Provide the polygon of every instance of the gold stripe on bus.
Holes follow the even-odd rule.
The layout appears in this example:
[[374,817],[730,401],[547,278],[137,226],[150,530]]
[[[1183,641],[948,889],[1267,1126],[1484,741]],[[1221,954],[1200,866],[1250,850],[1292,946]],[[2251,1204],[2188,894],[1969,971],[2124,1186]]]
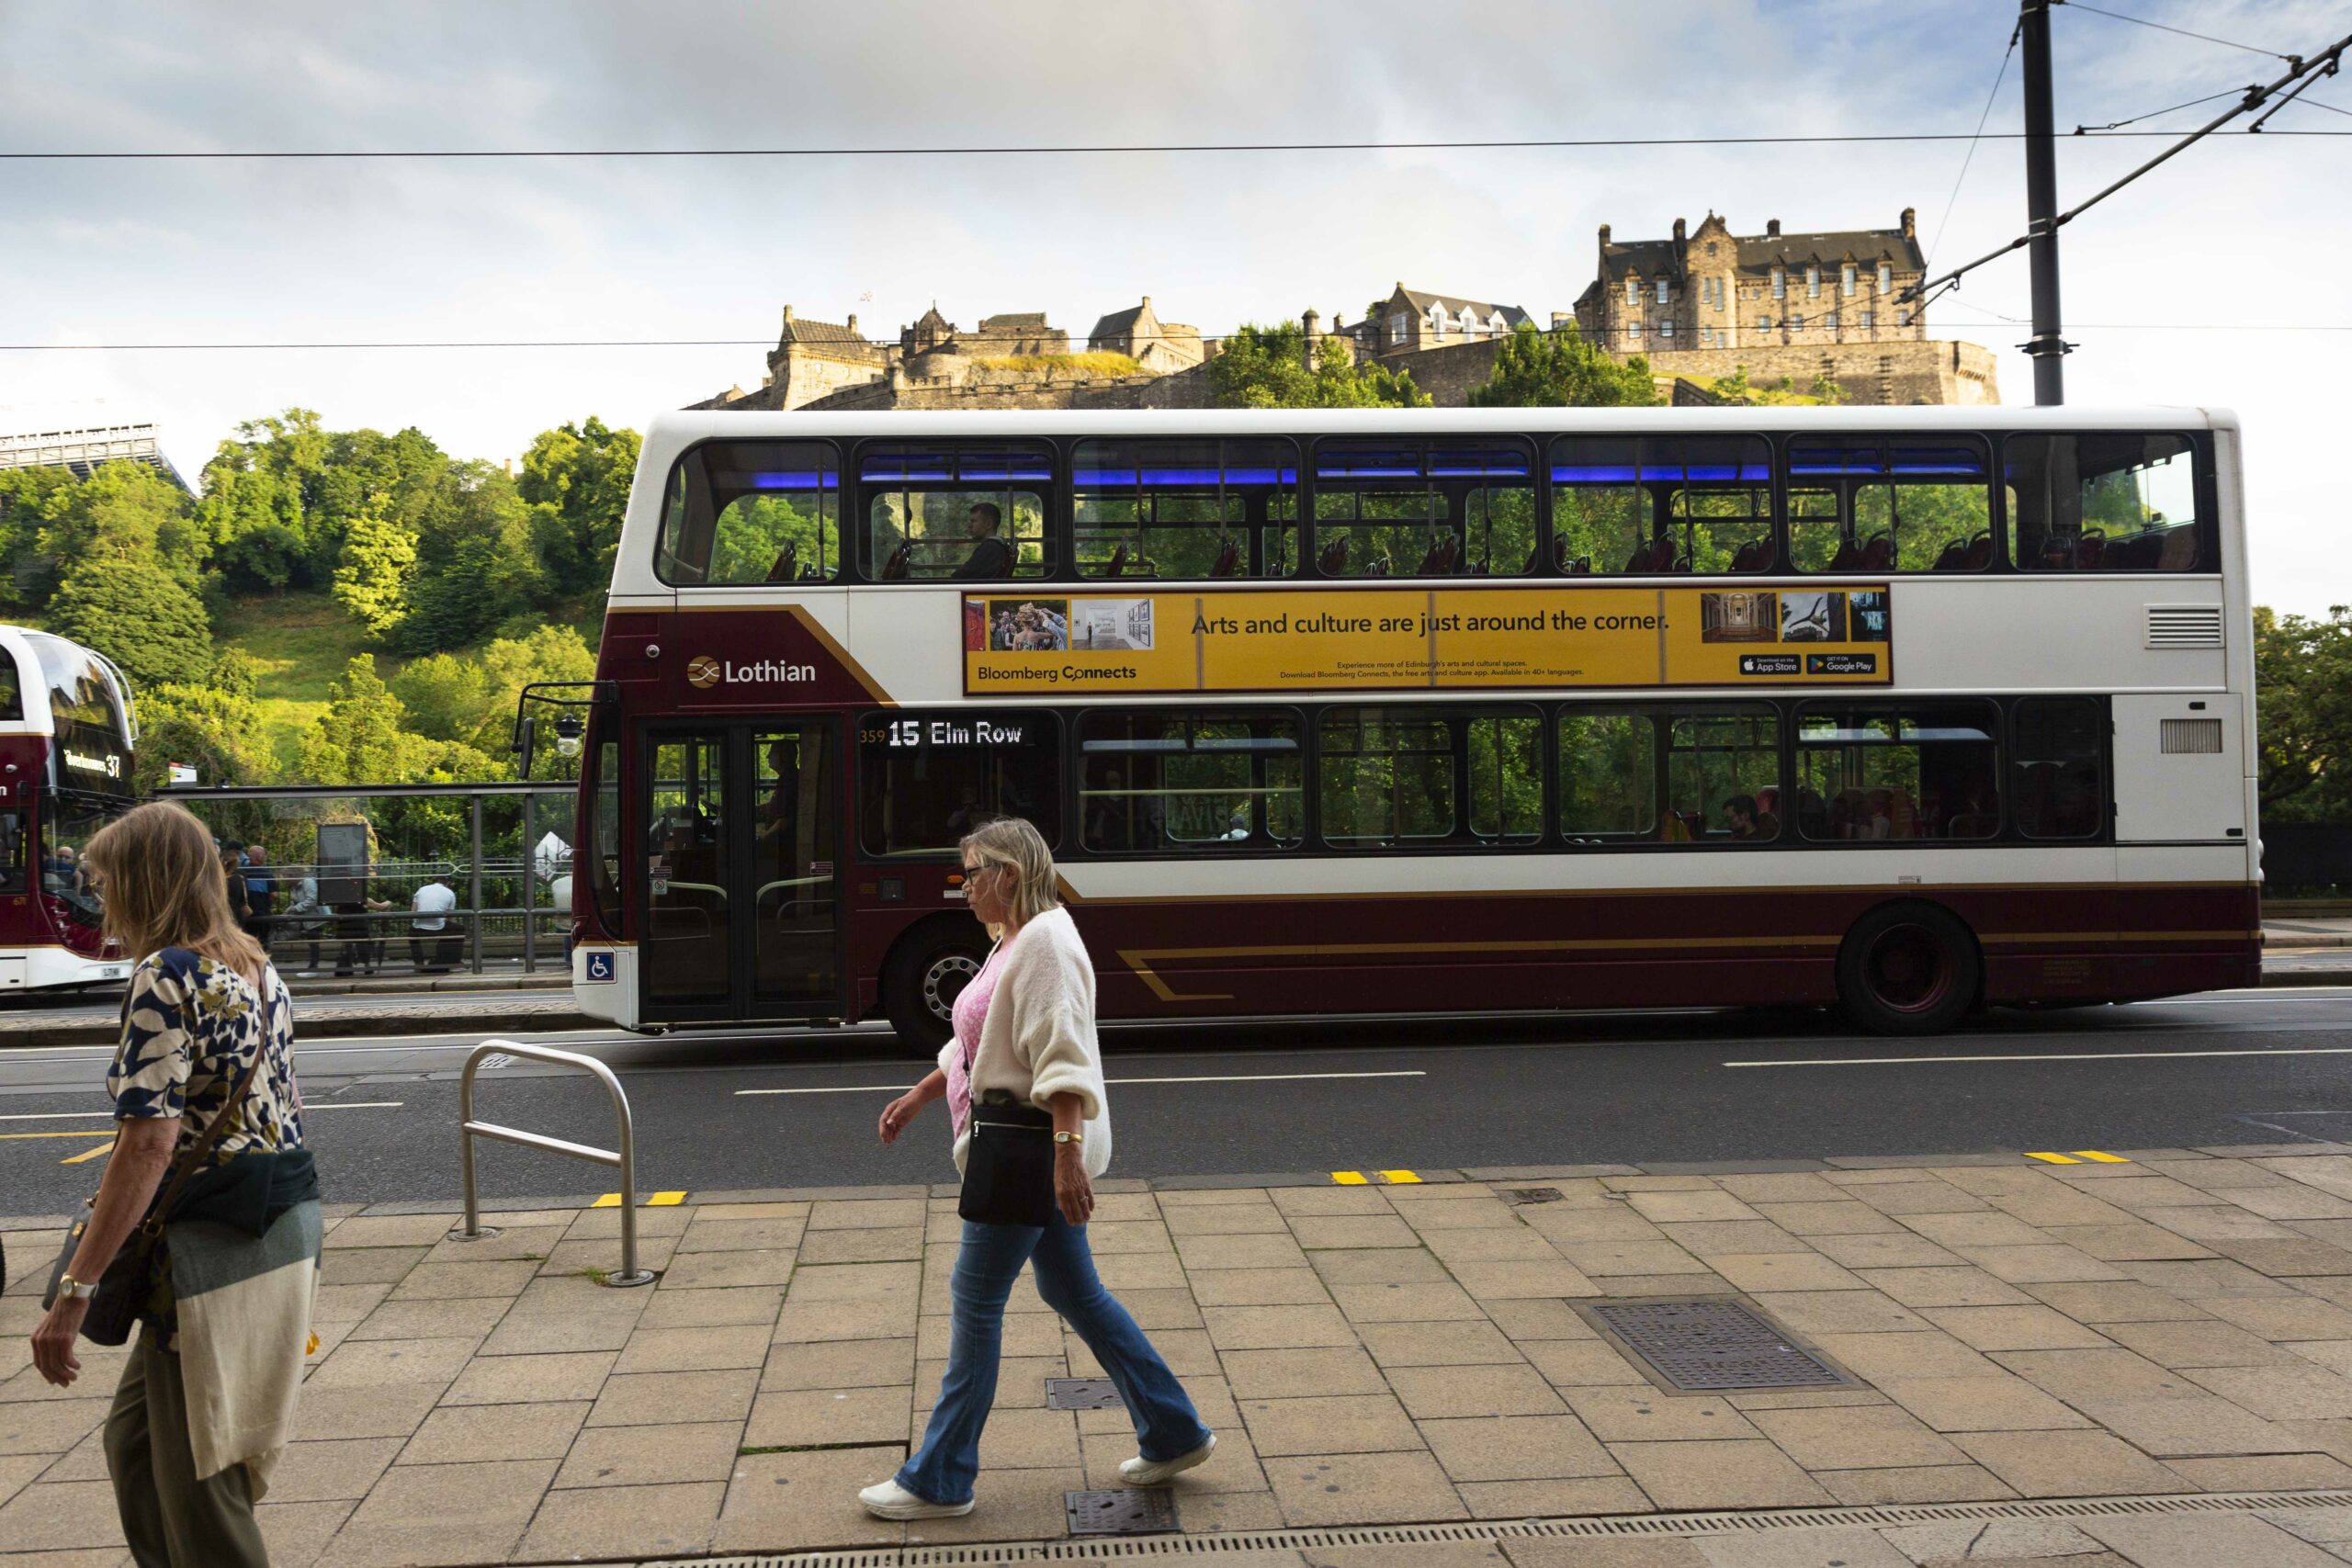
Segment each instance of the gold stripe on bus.
[[1260,945],[1206,948],[1119,950],[1118,956],[1163,1001],[1232,1000],[1230,993],[1177,993],[1156,971],[1155,964],[1163,961],[1235,958],[1313,957],[1462,953],[1470,954],[1591,951],[1787,948],[1836,948],[1843,940],[1838,936],[1744,936],[1703,938],[1663,937],[1598,939],[1538,939],[1511,941]]
[[2241,942],[2259,940],[2259,931],[2225,930],[2222,931],[2152,931],[2012,933],[1979,936],[1980,944],[1988,946],[2054,943],[2199,942],[2227,941]]

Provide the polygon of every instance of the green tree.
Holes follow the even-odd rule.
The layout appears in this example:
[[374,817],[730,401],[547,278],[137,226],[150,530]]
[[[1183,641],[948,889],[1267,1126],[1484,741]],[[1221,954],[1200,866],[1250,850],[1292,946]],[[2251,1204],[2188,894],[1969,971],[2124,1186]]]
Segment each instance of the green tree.
[[1227,340],[1224,351],[1209,362],[1209,379],[1216,406],[1231,408],[1316,408],[1429,407],[1431,400],[1416,387],[1408,371],[1393,373],[1382,366],[1358,364],[1346,339],[1324,336],[1310,367],[1304,329],[1298,323],[1285,322],[1271,326],[1244,325]]
[[540,434],[525,455],[517,490],[530,509],[531,529],[549,593],[572,601],[603,592],[607,585],[640,444],[637,432],[608,427],[594,417]]
[[1647,356],[1636,355],[1623,363],[1586,341],[1573,323],[1564,323],[1544,333],[1524,321],[1500,346],[1487,384],[1471,390],[1468,401],[1473,407],[1584,407],[1657,406],[1664,400],[1656,392]]
[[51,630],[97,649],[118,663],[137,686],[147,687],[186,679],[190,671],[209,669],[212,661],[212,644],[204,605],[184,582],[151,560],[100,558],[85,561],[68,575],[51,602],[45,624]]
[[[537,681],[585,681],[594,675],[594,655],[577,633],[568,626],[546,626],[521,638],[496,638],[476,656],[437,654],[414,660],[393,678],[392,688],[413,716],[410,728],[430,739],[458,744],[488,758],[504,757],[509,752],[517,700],[524,686]],[[555,771],[535,766],[535,774],[552,777],[570,776],[576,765],[567,763]],[[554,755],[550,746],[542,748],[543,756]]]
[[411,782],[435,743],[406,729],[407,709],[378,674],[374,655],[365,653],[349,660],[343,675],[330,685],[327,708],[300,745],[300,775],[305,782],[332,784]]
[[2279,615],[2261,605],[2253,611],[2260,811],[2281,821],[2352,821],[2352,608],[2337,604],[2323,618]]
[[354,516],[346,526],[332,590],[334,598],[376,637],[385,636],[408,612],[408,590],[417,566],[416,536],[400,523],[371,509]]
[[142,690],[136,697],[141,727],[135,777],[139,788],[149,793],[164,787],[172,762],[195,766],[201,784],[251,784],[267,782],[272,770],[259,707],[251,695],[209,684],[168,683]]

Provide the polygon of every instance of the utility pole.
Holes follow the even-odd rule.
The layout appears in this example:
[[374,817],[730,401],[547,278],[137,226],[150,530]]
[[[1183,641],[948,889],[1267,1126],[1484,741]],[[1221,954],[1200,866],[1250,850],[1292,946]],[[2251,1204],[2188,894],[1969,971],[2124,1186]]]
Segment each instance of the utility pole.
[[2051,0],[2021,0],[2020,19],[2031,299],[2031,339],[2022,347],[2033,362],[2036,405],[2059,405],[2064,402],[2063,356],[2069,347],[2062,338],[2050,24]]

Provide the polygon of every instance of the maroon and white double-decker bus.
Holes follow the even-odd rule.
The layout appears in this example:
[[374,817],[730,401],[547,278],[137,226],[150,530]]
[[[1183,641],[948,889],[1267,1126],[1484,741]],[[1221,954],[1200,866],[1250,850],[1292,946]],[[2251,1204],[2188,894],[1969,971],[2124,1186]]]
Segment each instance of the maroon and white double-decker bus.
[[84,876],[80,856],[90,837],[135,802],[133,778],[134,716],[128,682],[105,656],[60,637],[22,627],[0,626],[0,991],[50,989],[121,981],[130,972],[126,956],[101,933],[101,902]]
[[2109,1002],[2255,982],[2259,960],[2250,633],[2236,423],[2226,412],[1989,408],[673,414],[651,424],[621,533],[596,680],[566,726],[582,755],[573,981],[584,1010],[632,1028],[887,1016],[910,1044],[934,1045],[986,941],[962,907],[956,839],[992,813],[1028,817],[1054,845],[1065,896],[1096,962],[1104,1018],[1840,1003],[1868,1028],[1944,1029],[1979,1005]]

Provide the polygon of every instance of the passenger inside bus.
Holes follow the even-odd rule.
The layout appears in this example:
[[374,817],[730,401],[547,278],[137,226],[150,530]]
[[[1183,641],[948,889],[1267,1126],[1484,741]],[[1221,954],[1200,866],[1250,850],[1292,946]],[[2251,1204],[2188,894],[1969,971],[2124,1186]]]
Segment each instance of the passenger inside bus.
[[1001,508],[992,502],[979,502],[970,508],[966,530],[974,546],[963,563],[949,575],[956,580],[997,580],[1014,576],[1014,558],[1012,550],[998,536],[1002,517]]

